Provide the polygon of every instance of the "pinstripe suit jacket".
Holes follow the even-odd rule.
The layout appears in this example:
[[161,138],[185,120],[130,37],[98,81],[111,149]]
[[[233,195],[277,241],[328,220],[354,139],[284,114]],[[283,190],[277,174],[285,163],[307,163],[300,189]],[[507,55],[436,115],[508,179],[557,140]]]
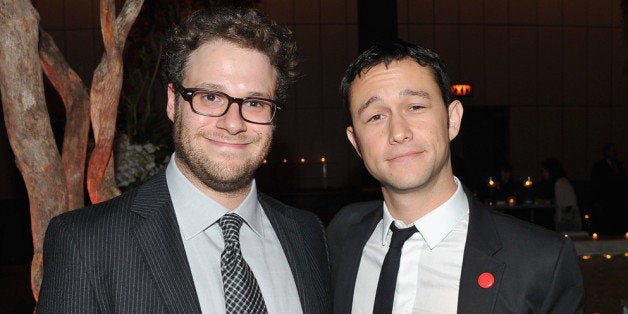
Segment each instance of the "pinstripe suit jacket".
[[[584,286],[574,247],[570,240],[540,227],[488,209],[466,191],[469,199],[469,222],[460,280],[458,302],[458,313],[582,313],[584,304]],[[330,223],[327,233],[330,245],[334,313],[351,313],[355,283],[363,249],[382,216],[382,200],[350,205],[341,210]],[[494,285],[486,289],[477,284],[479,275],[486,272],[491,273],[494,277]]]
[[[52,219],[46,233],[44,247],[44,272],[37,312],[42,313],[200,313],[200,307],[166,182],[164,170],[139,188],[108,201],[86,208],[62,214]],[[293,274],[304,313],[329,313],[331,305],[329,293],[329,273],[327,251],[322,224],[316,216],[308,212],[292,208],[260,193],[259,200],[281,243]]]

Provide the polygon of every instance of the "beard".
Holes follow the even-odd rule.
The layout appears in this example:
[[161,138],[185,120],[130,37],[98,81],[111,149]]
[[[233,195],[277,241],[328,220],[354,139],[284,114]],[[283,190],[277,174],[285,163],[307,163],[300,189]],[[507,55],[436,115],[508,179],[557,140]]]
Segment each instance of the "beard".
[[[202,184],[211,189],[220,192],[233,192],[241,190],[249,186],[253,180],[255,172],[267,155],[271,145],[272,139],[272,133],[269,135],[262,135],[259,141],[260,149],[257,154],[253,154],[243,159],[240,157],[229,158],[225,161],[221,161],[203,151],[198,144],[194,142],[194,139],[203,139],[202,133],[195,133],[184,126],[182,118],[176,113],[174,127],[174,145],[177,158],[182,162],[184,167],[188,169]],[[240,158],[239,163],[234,163],[230,162],[238,158]]]

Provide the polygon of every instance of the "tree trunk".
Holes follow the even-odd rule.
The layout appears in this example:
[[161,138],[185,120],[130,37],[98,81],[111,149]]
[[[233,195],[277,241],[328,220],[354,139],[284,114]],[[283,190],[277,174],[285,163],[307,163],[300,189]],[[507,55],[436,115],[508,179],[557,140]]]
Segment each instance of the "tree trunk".
[[115,183],[112,149],[115,135],[116,119],[123,74],[122,55],[126,38],[131,27],[140,11],[144,0],[127,0],[118,17],[115,19],[115,0],[101,0],[100,11],[102,32],[105,49],[105,53],[94,74],[91,92],[91,117],[95,142],[95,147],[91,155],[88,168],[88,176],[87,185],[91,201],[97,203],[111,198],[120,194]]
[[90,121],[89,116],[89,97],[87,89],[83,82],[76,72],[72,70],[49,34],[40,28],[39,54],[43,70],[63,100],[65,106],[66,120],[62,153],[62,161],[64,168],[68,194],[67,210],[72,210],[84,206],[84,177]]
[[45,101],[42,76],[38,53],[38,28],[39,16],[28,0],[0,0],[0,90],[6,127],[10,144],[15,155],[17,165],[25,182],[29,198],[34,254],[31,272],[31,282],[34,295],[37,299],[42,273],[41,263],[43,239],[47,225],[51,217],[65,211],[67,206],[67,193],[64,184],[58,185],[65,180],[61,157],[55,142]]

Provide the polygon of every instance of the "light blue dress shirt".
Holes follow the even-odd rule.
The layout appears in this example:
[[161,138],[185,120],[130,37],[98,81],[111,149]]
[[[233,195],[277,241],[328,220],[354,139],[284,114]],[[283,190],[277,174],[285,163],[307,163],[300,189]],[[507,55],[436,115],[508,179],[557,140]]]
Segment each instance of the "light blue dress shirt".
[[[173,155],[166,169],[167,184],[172,199],[184,246],[198,296],[203,313],[225,313],[224,293],[220,265],[221,256],[224,246],[222,231],[216,221],[230,211],[200,191],[178,169]],[[255,181],[253,181],[251,190],[243,202],[233,211],[245,220],[240,232],[242,254],[254,274],[259,285],[269,313],[302,313],[298,292],[290,267],[274,229],[258,201]]]

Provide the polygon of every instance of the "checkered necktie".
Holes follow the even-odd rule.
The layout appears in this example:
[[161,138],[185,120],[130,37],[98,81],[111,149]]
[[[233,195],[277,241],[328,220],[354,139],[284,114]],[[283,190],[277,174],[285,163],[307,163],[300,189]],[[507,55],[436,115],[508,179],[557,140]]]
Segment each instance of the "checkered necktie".
[[218,222],[223,232],[225,247],[221,257],[221,269],[226,305],[226,311],[229,314],[242,313],[267,313],[266,305],[257,282],[252,271],[242,256],[239,239],[239,231],[244,221],[241,217],[234,213],[228,213],[221,218]]

